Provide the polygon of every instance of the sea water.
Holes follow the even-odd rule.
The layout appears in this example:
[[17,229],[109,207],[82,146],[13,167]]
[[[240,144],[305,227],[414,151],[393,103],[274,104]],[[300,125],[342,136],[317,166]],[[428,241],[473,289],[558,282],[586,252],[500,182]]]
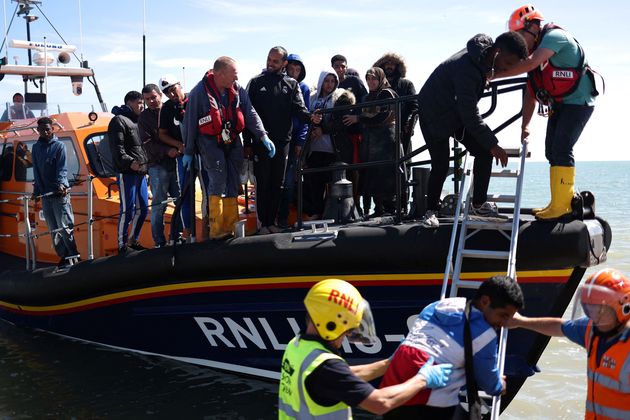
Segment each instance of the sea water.
[[[121,352],[48,334],[22,330],[0,322],[0,419],[83,419],[102,418],[125,419],[266,419],[277,418],[277,387],[273,383],[229,374],[161,358]],[[580,419],[583,415],[586,384],[585,377],[585,351],[564,338],[553,338],[539,362],[541,372],[529,379],[501,417],[507,419]],[[630,225],[627,220],[630,215],[630,162],[578,162],[576,188],[595,193],[597,214],[609,222],[613,232],[613,240],[606,264],[588,270],[587,275],[602,267],[615,267],[630,275]],[[530,208],[547,204],[549,197],[548,165],[544,163],[527,163],[522,206]],[[507,194],[513,191],[513,180],[492,180],[490,192]],[[370,417],[362,413],[357,413],[360,418]]]

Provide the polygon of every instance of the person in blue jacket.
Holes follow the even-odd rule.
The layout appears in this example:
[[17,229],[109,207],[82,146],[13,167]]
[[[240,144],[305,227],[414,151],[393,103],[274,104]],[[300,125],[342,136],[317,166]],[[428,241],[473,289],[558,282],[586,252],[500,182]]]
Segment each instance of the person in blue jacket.
[[37,130],[39,134],[39,139],[34,145],[32,149],[34,184],[33,195],[37,201],[41,195],[42,203],[42,209],[46,223],[51,233],[52,242],[56,253],[61,258],[58,264],[60,268],[69,265],[69,258],[78,258],[78,253],[73,234],[74,217],[70,200],[66,161],[66,147],[54,134],[52,125],[53,121],[46,116],[37,120]]
[[380,385],[385,387],[404,382],[418,371],[430,358],[434,358],[436,363],[450,363],[454,366],[450,382],[445,388],[421,391],[403,405],[386,415],[385,419],[424,418],[431,419],[451,419],[456,407],[459,403],[459,390],[466,383],[465,366],[465,350],[464,333],[465,311],[469,305],[470,313],[469,320],[472,343],[474,374],[478,388],[493,396],[501,394],[505,388],[505,382],[499,373],[497,361],[498,357],[497,336],[496,330],[507,325],[517,311],[524,307],[524,298],[518,283],[507,276],[497,275],[483,282],[477,291],[473,300],[467,302],[466,298],[460,297],[448,298],[431,304],[424,308],[415,321],[409,333],[396,351]]

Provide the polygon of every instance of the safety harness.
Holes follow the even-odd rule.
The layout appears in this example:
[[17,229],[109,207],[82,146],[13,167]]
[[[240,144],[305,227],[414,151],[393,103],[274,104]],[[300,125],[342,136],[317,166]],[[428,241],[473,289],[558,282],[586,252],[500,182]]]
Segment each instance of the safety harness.
[[198,124],[199,132],[207,136],[214,137],[219,145],[230,145],[245,128],[244,116],[240,107],[240,100],[238,92],[233,85],[227,89],[228,97],[228,103],[227,107],[223,105],[219,91],[215,84],[213,71],[211,69],[204,78],[204,85],[210,105],[208,114],[198,120]]
[[[528,73],[528,86],[530,91],[539,103],[539,114],[544,115],[548,115],[554,104],[563,102],[564,98],[575,92],[579,85],[582,76],[585,75],[590,79],[593,86],[592,95],[598,97],[599,93],[596,87],[594,74],[597,74],[602,80],[603,86],[605,92],[605,83],[603,77],[589,66],[584,64],[585,58],[584,52],[579,42],[574,38],[580,53],[580,61],[576,67],[558,67],[553,65],[550,60],[547,61]],[[564,29],[559,26],[551,23],[544,26],[538,38],[537,47],[548,32],[555,29]]]

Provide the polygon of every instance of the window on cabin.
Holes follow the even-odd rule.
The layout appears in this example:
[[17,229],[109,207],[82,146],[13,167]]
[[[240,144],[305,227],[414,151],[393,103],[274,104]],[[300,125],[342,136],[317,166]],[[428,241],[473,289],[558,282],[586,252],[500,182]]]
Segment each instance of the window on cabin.
[[[38,140],[29,140],[31,141],[16,142],[15,177],[15,181],[26,182],[34,182],[32,162],[32,147]],[[78,157],[71,138],[67,137],[58,139],[66,146],[66,164],[68,176],[68,180],[71,185],[80,179],[79,171],[80,167]]]
[[88,163],[94,174],[98,177],[116,177],[116,170],[114,169],[113,160],[107,133],[99,133],[88,137],[85,141],[85,148],[88,158]]
[[14,148],[12,143],[4,143],[2,146],[2,152],[0,155],[0,181],[7,181],[11,180],[13,172],[13,154]]

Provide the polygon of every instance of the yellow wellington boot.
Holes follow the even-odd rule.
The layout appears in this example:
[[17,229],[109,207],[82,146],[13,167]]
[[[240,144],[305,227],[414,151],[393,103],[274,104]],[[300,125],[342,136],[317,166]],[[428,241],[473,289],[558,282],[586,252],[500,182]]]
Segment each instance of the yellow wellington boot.
[[237,198],[235,197],[224,197],[223,200],[223,229],[226,234],[234,234],[235,225],[239,220],[239,214]]
[[575,167],[556,166],[552,176],[552,200],[549,208],[536,214],[536,219],[547,220],[555,219],[572,212],[571,204],[574,193]]
[[[555,166],[550,166],[549,172],[549,176],[550,192],[554,189],[553,188],[552,180],[557,167]],[[536,208],[532,209],[532,215],[536,215],[542,211],[545,211],[549,209],[551,205],[551,201],[543,208]]]
[[220,196],[214,195],[210,195],[210,201],[209,224],[210,236],[209,234],[210,239],[220,239],[224,237],[225,233],[223,230],[223,211],[222,200]]

